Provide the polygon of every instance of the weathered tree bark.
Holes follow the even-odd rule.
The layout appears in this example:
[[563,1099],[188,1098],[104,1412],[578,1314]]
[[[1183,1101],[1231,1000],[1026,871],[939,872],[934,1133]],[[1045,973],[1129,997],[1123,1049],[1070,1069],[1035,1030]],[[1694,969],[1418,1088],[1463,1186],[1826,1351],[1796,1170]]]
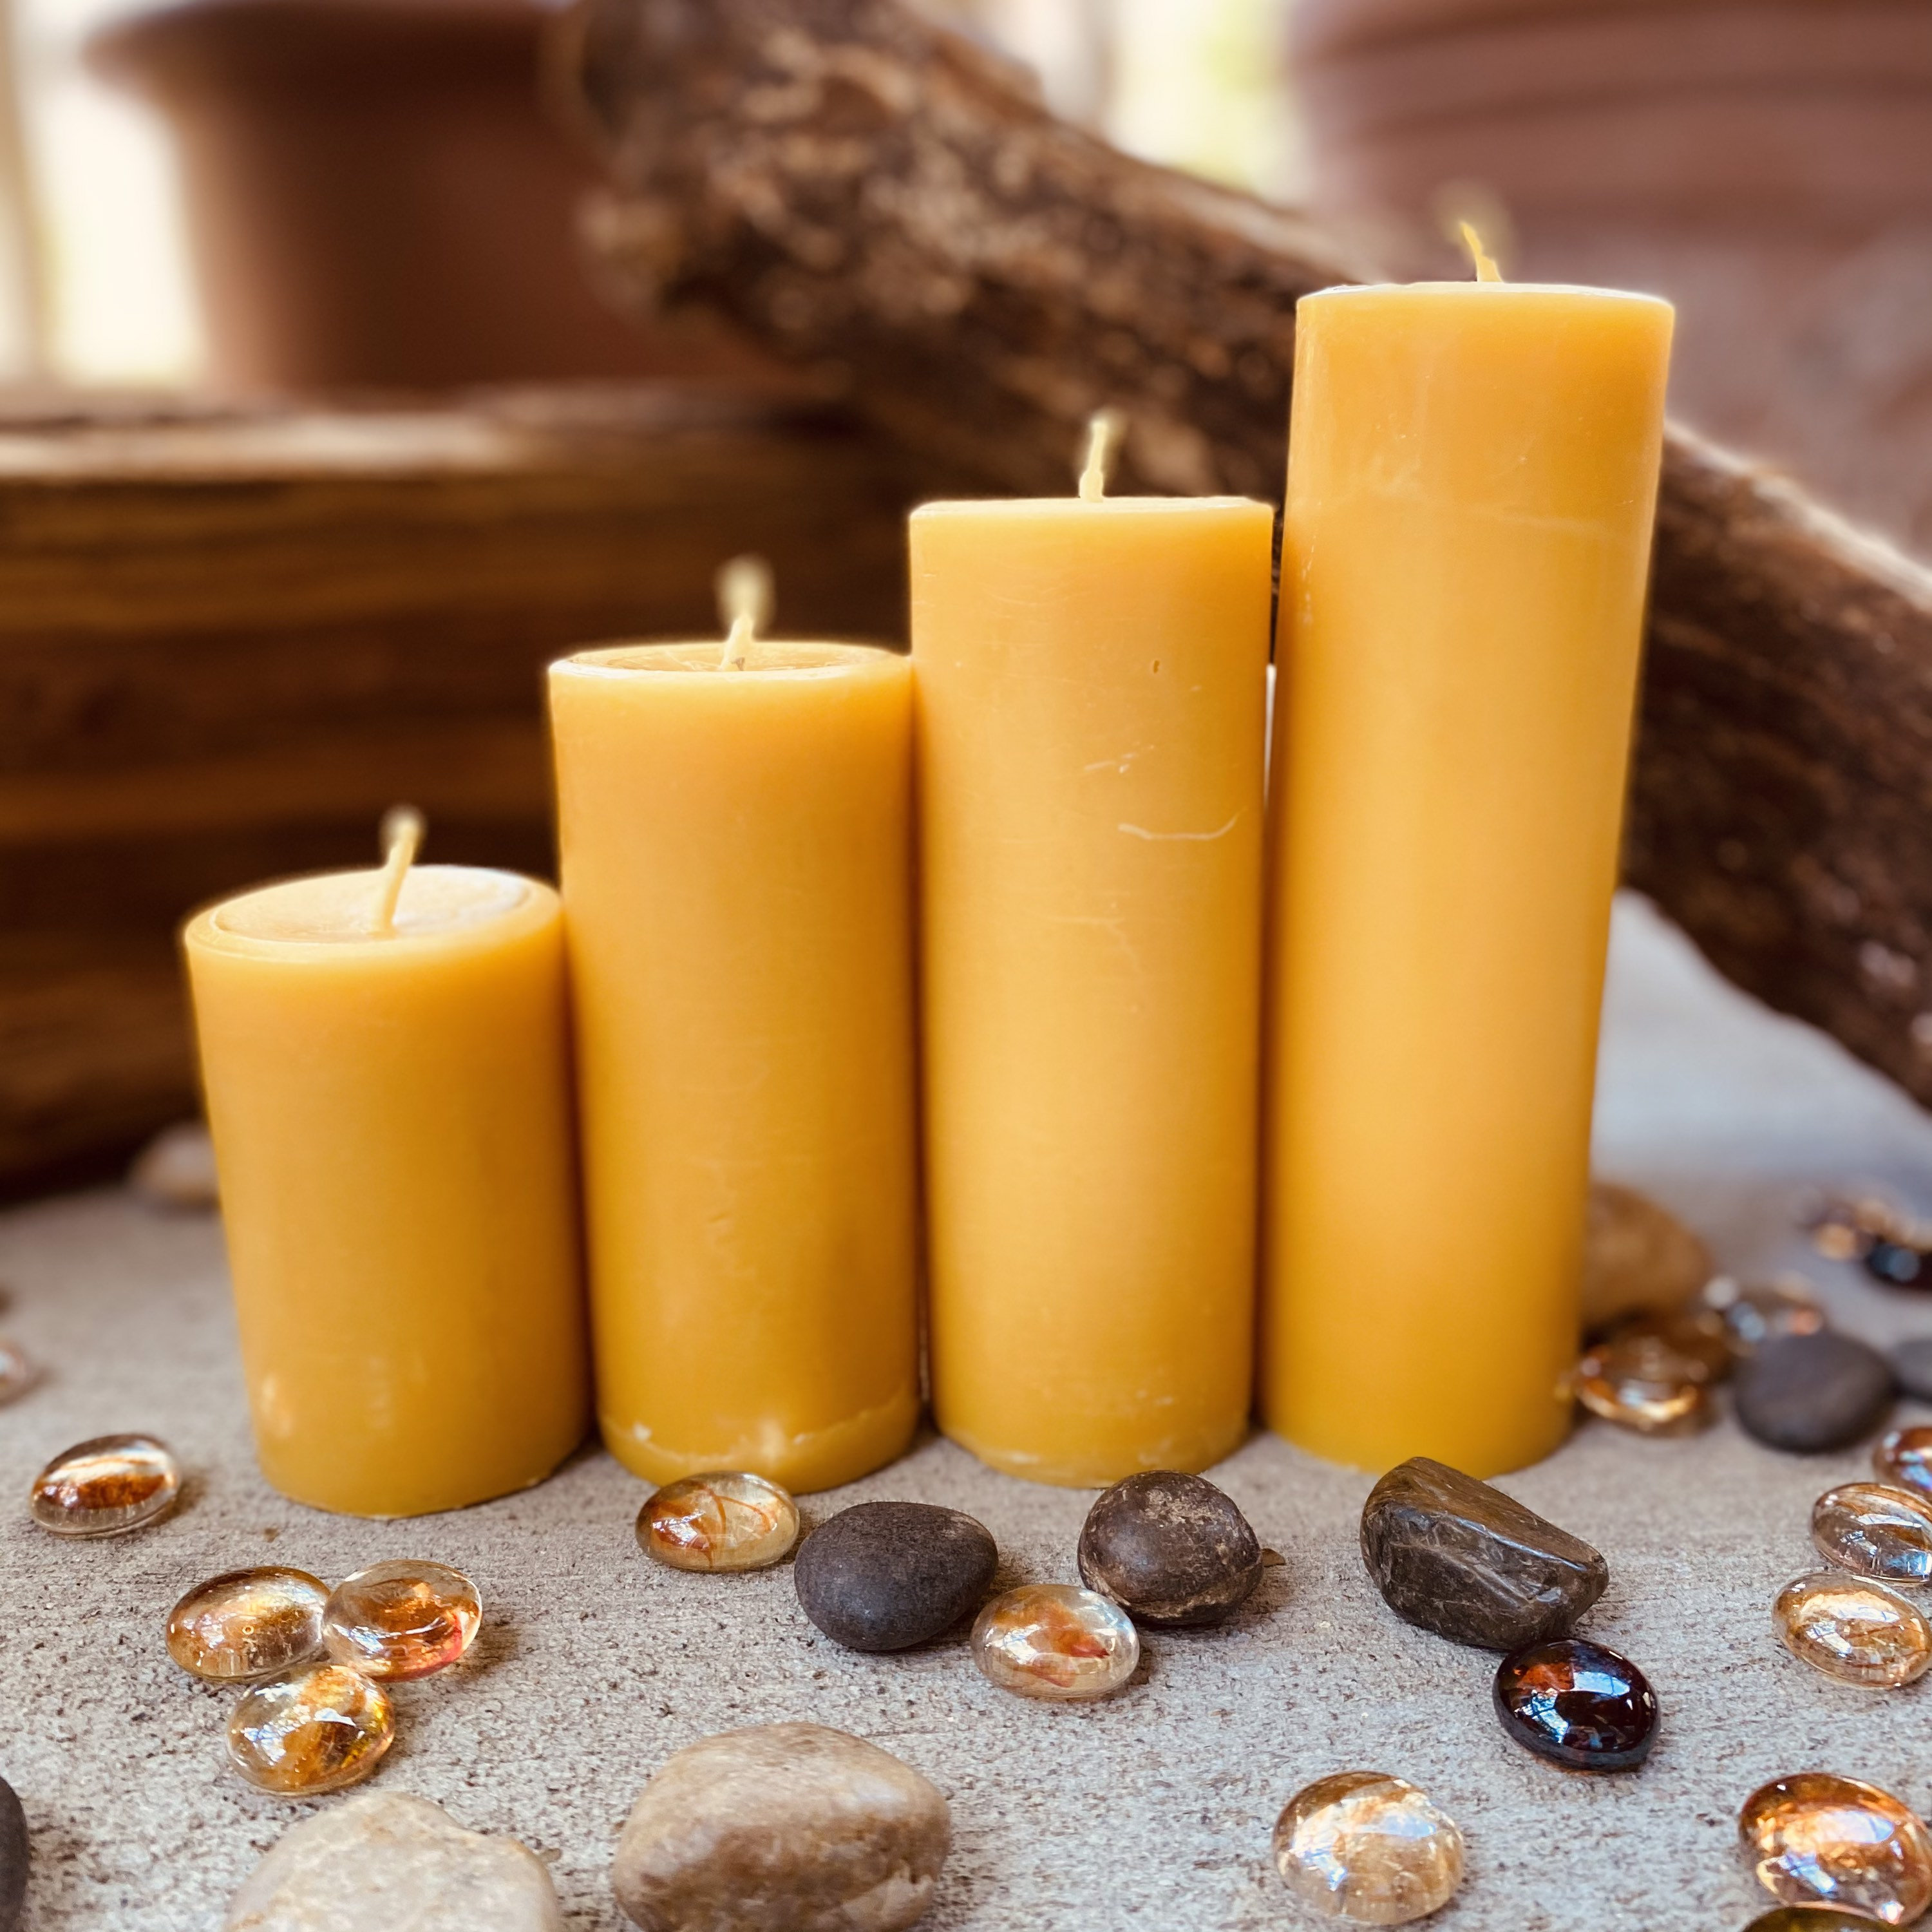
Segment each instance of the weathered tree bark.
[[[1011,69],[896,0],[586,0],[572,22],[575,99],[616,184],[588,217],[592,247],[619,296],[638,308],[694,302],[723,310],[796,360],[821,368],[892,433],[1001,490],[1064,490],[1088,412],[1113,403],[1130,417],[1123,487],[1277,495],[1282,469],[1295,300],[1307,290],[1368,273],[1298,216],[1127,158],[1048,115]],[[1932,1100],[1932,576],[1828,516],[1777,479],[1679,432],[1669,447],[1626,872],[1747,990],[1827,1030],[1924,1100]]]

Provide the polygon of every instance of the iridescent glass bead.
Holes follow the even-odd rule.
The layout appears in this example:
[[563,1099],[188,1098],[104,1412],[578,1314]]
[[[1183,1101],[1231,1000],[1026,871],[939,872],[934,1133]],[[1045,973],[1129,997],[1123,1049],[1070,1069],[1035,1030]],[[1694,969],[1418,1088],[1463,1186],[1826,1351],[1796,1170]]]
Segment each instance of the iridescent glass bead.
[[1786,1586],[1774,1604],[1773,1628],[1790,1652],[1822,1673],[1840,1682],[1878,1688],[1893,1688],[1913,1682],[1932,1666],[1932,1626],[1917,1606],[1882,1584],[1837,1569],[1803,1575]]
[[789,1553],[798,1539],[800,1517],[793,1498],[782,1486],[749,1472],[712,1472],[682,1478],[659,1488],[646,1500],[637,1519],[636,1539],[646,1553],[668,1566],[685,1570],[740,1571],[759,1569],[777,1563]]
[[1860,1260],[1876,1240],[1901,1238],[1906,1232],[1906,1218],[1889,1203],[1874,1196],[1828,1200],[1808,1216],[1805,1223],[1814,1248],[1822,1257],[1835,1261]]
[[1932,1426],[1917,1426],[1894,1429],[1886,1433],[1873,1451],[1873,1467],[1881,1483],[1922,1496],[1932,1497]]
[[1697,1299],[1673,1308],[1650,1310],[1628,1316],[1606,1328],[1595,1339],[1599,1346],[1642,1338],[1680,1358],[1707,1382],[1720,1382],[1730,1372],[1734,1353],[1723,1314]]
[[1463,1874],[1463,1843],[1459,1828],[1415,1786],[1398,1778],[1377,1772],[1352,1772],[1321,1778],[1298,1792],[1281,1813],[1273,1834],[1273,1852],[1278,1869],[1298,1901],[1316,1915],[1375,1925],[1403,1924],[1437,1911],[1454,1894]]
[[358,1672],[340,1664],[319,1663],[250,1690],[238,1702],[229,1721],[226,1739],[230,1761],[246,1780],[266,1791],[292,1797],[305,1797],[338,1790],[368,1776],[390,1746],[394,1736],[393,1709],[386,1691]]
[[1586,1352],[1578,1365],[1575,1384],[1577,1399],[1590,1413],[1638,1433],[1673,1436],[1694,1430],[1709,1419],[1708,1375],[1702,1366],[1654,1334],[1640,1328],[1597,1344]]
[[1567,1636],[1527,1646],[1502,1660],[1493,1681],[1492,1702],[1507,1733],[1533,1753],[1568,1769],[1603,1772],[1631,1769],[1643,1762],[1654,1742],[1659,1718],[1658,1700],[1643,1672],[1618,1654],[1587,1640]]
[[39,1378],[39,1369],[32,1358],[20,1345],[8,1338],[0,1336],[0,1406],[4,1406],[25,1394]]
[[467,1651],[482,1623],[482,1607],[478,1591],[468,1578],[454,1569],[427,1562],[404,1560],[375,1564],[346,1579],[328,1598],[324,1618],[323,1639],[330,1657],[372,1678],[404,1682],[434,1673],[458,1661]]
[[1105,1696],[1125,1686],[1138,1664],[1140,1646],[1134,1624],[1124,1612],[1094,1592],[1073,1586],[1043,1584],[1022,1586],[996,1596],[980,1610],[970,1634],[970,1649],[979,1668],[993,1684],[1021,1696],[1048,1700],[1077,1701]]
[[180,1469],[172,1453],[158,1439],[142,1433],[93,1438],[63,1452],[40,1472],[30,1492],[30,1510],[36,1523],[54,1534],[76,1538],[103,1538],[128,1532],[157,1521],[171,1509],[179,1496]]
[[1732,1352],[1738,1356],[1749,1355],[1765,1342],[1786,1335],[1817,1334],[1827,1326],[1826,1312],[1810,1292],[1809,1285],[1794,1278],[1757,1285],[1741,1285],[1728,1276],[1718,1276],[1706,1286],[1701,1299],[1724,1322]]
[[1764,1888],[1786,1904],[1826,1904],[1864,1914],[1890,1925],[1910,1924],[1932,1904],[1932,1834],[1903,1802],[1877,1786],[1825,1772],[1806,1772],[1773,1780],[1753,1793],[1740,1811],[1741,1845]]
[[1814,1547],[1836,1568],[1897,1585],[1916,1587],[1932,1580],[1932,1501],[1886,1484],[1854,1483],[1838,1486],[1821,1496],[1814,1505],[1810,1526]]
[[326,1584],[307,1572],[280,1566],[264,1566],[220,1574],[195,1586],[177,1602],[166,1622],[166,1643],[170,1655],[182,1668],[201,1678],[223,1682],[247,1681],[280,1675],[314,1655],[322,1647],[323,1612],[330,1594]]

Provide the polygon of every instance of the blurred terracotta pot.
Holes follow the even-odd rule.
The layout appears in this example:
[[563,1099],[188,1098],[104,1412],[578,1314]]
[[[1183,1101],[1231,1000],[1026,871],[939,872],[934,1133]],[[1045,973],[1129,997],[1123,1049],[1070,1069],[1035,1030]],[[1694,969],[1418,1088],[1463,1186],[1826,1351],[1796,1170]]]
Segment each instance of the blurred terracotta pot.
[[539,86],[548,10],[531,0],[193,0],[115,22],[89,44],[95,71],[154,102],[170,122],[177,142],[217,383],[242,388],[417,388],[554,377],[746,373],[765,366],[750,349],[727,338],[635,328],[606,309],[592,289],[574,239],[575,206],[594,174],[544,113]]
[[1932,296],[1932,8],[1918,0],[1299,0],[1293,16],[1298,72],[1310,124],[1316,209],[1405,273],[1439,262],[1438,196],[1495,197],[1510,218],[1515,269],[1528,276],[1658,290],[1682,311],[1672,405],[1701,428],[1791,464],[1843,507],[1932,548],[1932,339],[1922,320]]

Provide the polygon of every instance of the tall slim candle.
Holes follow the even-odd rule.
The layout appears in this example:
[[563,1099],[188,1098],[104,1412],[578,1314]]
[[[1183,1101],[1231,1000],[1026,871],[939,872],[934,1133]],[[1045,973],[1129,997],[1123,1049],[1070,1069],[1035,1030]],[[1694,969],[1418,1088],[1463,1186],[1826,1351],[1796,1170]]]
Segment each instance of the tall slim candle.
[[587,1349],[578,1258],[560,912],[556,893],[540,883],[490,869],[410,864],[414,833],[404,824],[385,869],[301,878],[244,894],[196,915],[184,933],[258,1454],[269,1481],[297,1501],[358,1515],[389,1517],[452,1508],[526,1486],[544,1476],[582,1438],[589,1420]]
[[1422,1453],[1486,1476],[1546,1454],[1568,1429],[1598,1024],[1658,468],[1672,310],[1642,296],[1482,281],[1327,290],[1300,302],[1282,575],[1281,691],[1274,746],[1262,1397],[1271,1424],[1314,1451],[1372,1470]]
[[755,586],[740,574],[731,637],[718,642],[622,646],[580,653],[550,668],[562,877],[575,1000],[599,1417],[611,1453],[655,1482],[706,1469],[749,1468],[799,1490],[848,1482],[900,1453],[917,1418],[910,669],[904,657],[862,644],[769,642],[754,635]]
[[1202,1468],[1239,1442],[1250,1409],[1264,694],[1273,514],[1250,500],[1104,498],[1094,465],[1080,498],[930,504],[912,518],[913,638],[919,722],[928,1183],[934,1391],[940,1426],[994,1466],[1052,1483],[1102,1484],[1145,1467]]

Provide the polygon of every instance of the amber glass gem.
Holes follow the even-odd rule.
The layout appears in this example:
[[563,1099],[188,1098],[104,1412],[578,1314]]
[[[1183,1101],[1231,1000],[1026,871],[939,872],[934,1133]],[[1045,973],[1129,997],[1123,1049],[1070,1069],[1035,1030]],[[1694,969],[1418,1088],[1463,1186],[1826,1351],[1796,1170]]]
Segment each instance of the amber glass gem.
[[682,1570],[740,1571],[761,1568],[777,1563],[791,1551],[798,1538],[800,1517],[790,1493],[761,1476],[747,1472],[712,1472],[680,1479],[658,1489],[646,1500],[637,1520],[636,1533],[640,1547],[658,1562]]
[[39,1526],[56,1534],[76,1538],[101,1538],[125,1533],[157,1521],[171,1509],[179,1496],[181,1472],[172,1453],[159,1440],[142,1433],[92,1438],[69,1449],[50,1462],[35,1479],[30,1495],[30,1512]]
[[1658,1701],[1642,1671],[1618,1654],[1586,1640],[1570,1636],[1530,1646],[1503,1659],[1492,1684],[1492,1702],[1506,1732],[1532,1752],[1568,1769],[1603,1772],[1632,1769],[1647,1756],[1657,1735]]
[[1739,1814],[1740,1842],[1762,1885],[1784,1904],[1827,1904],[1895,1925],[1910,1924],[1932,1904],[1932,1834],[1903,1802],[1877,1786],[1828,1773],[1805,1772],[1776,1780],[1751,1794]]
[[1874,1448],[1872,1460],[1874,1469],[1882,1484],[1900,1488],[1923,1497],[1932,1497],[1932,1426],[1917,1426],[1894,1429],[1887,1433]]
[[1126,1685],[1137,1666],[1140,1649],[1136,1626],[1124,1612],[1092,1590],[1066,1585],[1030,1585],[997,1595],[982,1609],[972,1629],[969,1647],[980,1670],[995,1684],[1022,1696],[1047,1700],[1076,1701],[1106,1696]]
[[1376,1772],[1352,1772],[1322,1778],[1296,1794],[1281,1813],[1273,1834],[1273,1852],[1278,1869],[1298,1902],[1316,1915],[1374,1925],[1404,1924],[1438,1910],[1454,1894],[1461,1880],[1465,1855],[1460,1831],[1416,1786],[1398,1778]]
[[1750,1921],[1744,1932],[1869,1932],[1878,1922],[1864,1914],[1849,1912],[1830,1906],[1809,1905],[1775,1906]]
[[1800,1576],[1786,1586],[1775,1601],[1772,1622],[1780,1640],[1793,1654],[1823,1674],[1844,1682],[1878,1688],[1894,1688],[1913,1682],[1932,1666],[1932,1626],[1916,1606],[1880,1582],[1831,1569]]
[[1916,1587],[1932,1580],[1932,1500],[1887,1484],[1855,1483],[1840,1486],[1822,1495],[1814,1505],[1810,1528],[1814,1546],[1827,1561],[1838,1568],[1897,1585]]
[[1734,1352],[1723,1314],[1697,1299],[1675,1307],[1644,1310],[1626,1316],[1602,1331],[1600,1342],[1619,1342],[1642,1337],[1683,1359],[1692,1371],[1701,1370],[1706,1381],[1720,1382],[1730,1372]]
[[27,1392],[39,1378],[38,1364],[18,1343],[6,1337],[0,1337],[0,1406],[4,1406]]
[[278,1795],[302,1798],[334,1790],[361,1780],[373,1771],[394,1739],[393,1709],[386,1692],[357,1671],[334,1664],[316,1664],[254,1688],[242,1697],[230,1719],[226,1736],[230,1760],[248,1783]]
[[324,1618],[323,1639],[331,1658],[373,1678],[404,1682],[425,1676],[453,1664],[466,1652],[482,1623],[482,1607],[478,1591],[469,1579],[453,1568],[422,1561],[404,1560],[373,1565],[343,1581],[328,1598]]
[[1741,1285],[1730,1277],[1720,1276],[1708,1284],[1700,1298],[1704,1306],[1718,1315],[1724,1324],[1730,1346],[1735,1355],[1748,1356],[1766,1342],[1787,1335],[1819,1333],[1827,1326],[1826,1316],[1805,1283],[1796,1276],[1762,1285]]
[[1874,1196],[1827,1201],[1809,1216],[1806,1224],[1815,1249],[1822,1257],[1836,1261],[1861,1260],[1876,1240],[1904,1240],[1911,1232],[1905,1217],[1888,1202]]
[[1576,1381],[1576,1398],[1590,1413],[1636,1432],[1657,1435],[1681,1434],[1697,1429],[1709,1419],[1708,1370],[1654,1331],[1638,1327],[1609,1338],[1588,1349],[1578,1365]]
[[278,1565],[224,1572],[197,1585],[180,1599],[170,1613],[166,1624],[166,1646],[175,1662],[196,1676],[217,1681],[244,1681],[280,1675],[312,1657],[322,1648],[323,1612],[329,1594],[326,1584],[306,1572]]

